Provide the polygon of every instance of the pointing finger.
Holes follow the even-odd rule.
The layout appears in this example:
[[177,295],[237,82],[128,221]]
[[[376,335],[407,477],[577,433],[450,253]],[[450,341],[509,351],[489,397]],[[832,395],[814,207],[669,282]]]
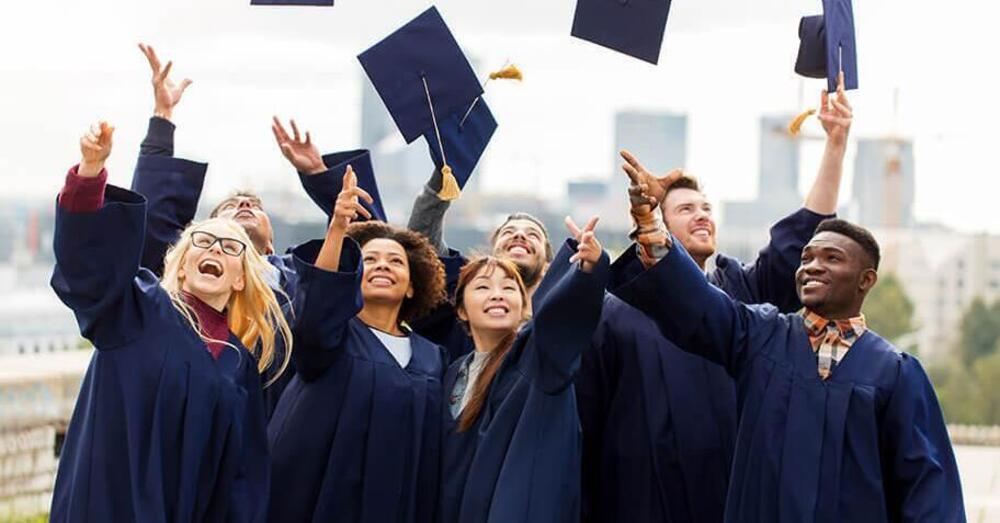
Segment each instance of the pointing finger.
[[564,221],[569,231],[573,237],[578,239],[581,235],[581,231],[574,221],[571,216],[566,216]]

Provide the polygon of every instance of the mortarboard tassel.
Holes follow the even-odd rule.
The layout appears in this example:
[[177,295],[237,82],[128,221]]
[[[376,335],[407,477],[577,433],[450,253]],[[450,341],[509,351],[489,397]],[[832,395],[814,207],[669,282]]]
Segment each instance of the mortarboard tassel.
[[450,166],[445,165],[441,168],[442,178],[442,185],[441,190],[436,194],[442,201],[451,201],[459,198],[461,190]]
[[511,79],[519,81],[523,80],[522,72],[519,69],[515,64],[509,64],[497,71],[490,73],[489,78],[490,80],[501,79]]
[[788,127],[788,131],[791,136],[797,136],[800,132],[802,126],[807,118],[817,112],[813,109],[809,109],[801,113],[794,118],[790,123]]
[[421,78],[424,86],[435,132],[437,139],[442,160],[442,165],[441,169],[442,177],[442,189],[436,194],[440,199],[446,201],[451,201],[457,199],[460,195],[460,188],[456,179],[450,167],[447,162],[433,104],[426,78],[422,76]]
[[[509,62],[505,62],[505,65],[499,70],[490,73],[484,85],[492,80],[499,79],[510,79],[519,81],[523,81],[523,75],[519,68],[514,64],[509,64]],[[465,122],[481,98],[481,96],[475,99],[470,106],[459,123],[459,129],[463,127]]]

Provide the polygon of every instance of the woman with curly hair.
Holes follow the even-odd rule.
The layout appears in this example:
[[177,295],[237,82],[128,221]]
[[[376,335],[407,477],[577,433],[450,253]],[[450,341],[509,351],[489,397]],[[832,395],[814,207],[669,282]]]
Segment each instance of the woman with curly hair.
[[444,270],[434,250],[424,236],[379,222],[351,223],[358,215],[371,218],[359,198],[371,203],[371,197],[357,185],[357,177],[348,165],[325,240],[306,243],[291,251],[299,280],[294,299],[296,351],[292,355],[297,374],[282,395],[269,425],[273,470],[269,521],[279,522],[320,521],[426,522],[432,520],[437,494],[442,392],[441,379],[446,361],[442,348],[411,332],[406,323],[432,310],[444,297]]
[[266,515],[270,470],[261,372],[288,364],[274,352],[278,341],[291,351],[291,335],[275,295],[265,281],[268,263],[251,247],[249,237],[237,223],[220,217],[189,225],[168,253],[162,280],[140,265],[148,202],[139,194],[106,184],[105,162],[111,152],[113,128],[102,122],[81,138],[82,161],[69,172],[58,199],[54,245],[56,264],[51,284],[60,299],[74,311],[82,333],[95,347],[67,433],[53,494],[51,521],[215,522],[260,522]]

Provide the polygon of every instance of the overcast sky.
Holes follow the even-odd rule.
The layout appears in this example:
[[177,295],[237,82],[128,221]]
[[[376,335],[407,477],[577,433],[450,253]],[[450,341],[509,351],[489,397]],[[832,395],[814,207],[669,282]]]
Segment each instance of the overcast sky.
[[[354,56],[432,4],[424,0],[338,0],[335,8],[251,8],[246,0],[53,0],[6,5],[0,24],[0,116],[0,178],[8,195],[39,198],[55,193],[66,168],[78,159],[77,136],[94,118],[109,118],[119,128],[111,166],[113,182],[126,183],[152,106],[147,65],[135,45],[139,40],[154,44],[163,58],[175,60],[175,77],[195,80],[176,112],[178,154],[212,162],[207,195],[216,196],[239,184],[267,188],[294,183],[269,134],[269,115],[295,116],[310,129],[325,151],[373,144],[358,144],[361,70]],[[796,113],[805,105],[815,105],[823,81],[801,80],[793,74],[798,17],[821,12],[819,0],[673,0],[659,67],[569,37],[575,0],[441,0],[436,4],[462,46],[488,69],[500,66],[507,58],[518,64],[527,76],[524,84],[491,83],[486,94],[500,127],[482,164],[485,189],[537,191],[557,197],[567,177],[607,177],[613,170],[613,113],[624,108],[659,109],[688,113],[688,168],[705,180],[714,199],[750,199],[756,195],[758,119],[762,113]],[[855,110],[854,137],[879,137],[893,132],[915,140],[918,220],[943,222],[963,230],[1000,232],[1000,213],[994,212],[1000,188],[1000,171],[996,163],[1000,109],[994,93],[999,80],[993,24],[1000,16],[998,3],[966,0],[937,3],[926,0],[855,0],[861,90],[850,93]],[[804,150],[802,186],[808,184],[818,163],[819,143]],[[899,117],[893,118],[893,91],[899,89]],[[814,119],[806,132],[822,132]],[[846,172],[852,174],[853,147]],[[849,180],[841,200],[849,200]]]

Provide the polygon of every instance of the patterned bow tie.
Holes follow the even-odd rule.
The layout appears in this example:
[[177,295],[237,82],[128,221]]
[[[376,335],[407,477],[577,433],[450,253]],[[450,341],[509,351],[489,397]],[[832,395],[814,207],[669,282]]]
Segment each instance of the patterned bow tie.
[[836,366],[844,357],[853,344],[867,329],[866,321],[864,315],[848,319],[829,320],[813,312],[805,310],[803,314],[804,323],[809,335],[810,341],[818,362],[818,373],[822,379],[827,380]]

